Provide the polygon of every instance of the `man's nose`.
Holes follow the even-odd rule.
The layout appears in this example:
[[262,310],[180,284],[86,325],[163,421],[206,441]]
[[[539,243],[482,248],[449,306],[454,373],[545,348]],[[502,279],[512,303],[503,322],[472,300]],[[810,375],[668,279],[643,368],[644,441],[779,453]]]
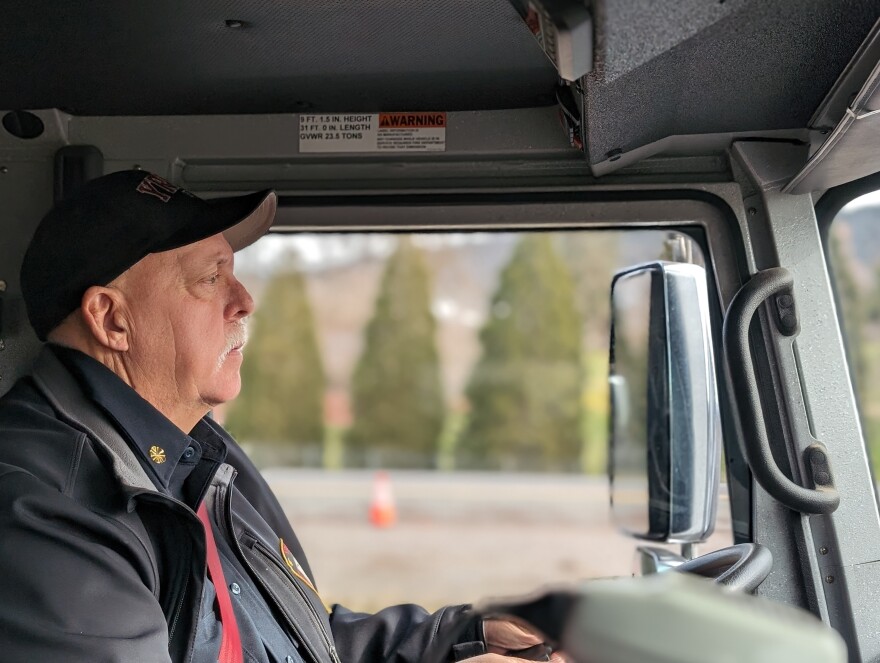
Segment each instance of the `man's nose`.
[[229,318],[233,320],[238,320],[248,316],[253,312],[255,307],[253,298],[241,282],[233,277],[231,285],[230,301],[227,309]]

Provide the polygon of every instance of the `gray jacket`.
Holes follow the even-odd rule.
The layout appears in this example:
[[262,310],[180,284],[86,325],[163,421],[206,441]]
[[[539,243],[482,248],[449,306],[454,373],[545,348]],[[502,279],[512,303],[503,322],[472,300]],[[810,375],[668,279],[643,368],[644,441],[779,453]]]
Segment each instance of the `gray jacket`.
[[[205,575],[205,547],[203,527],[194,512],[183,503],[156,491],[125,441],[84,394],[73,377],[49,349],[44,349],[31,376],[20,380],[0,402],[0,565],[6,580],[0,584],[0,650],[4,662],[62,661],[66,663],[191,661]],[[305,555],[271,490],[239,447],[232,442],[227,462],[218,470],[204,499],[240,560],[276,607],[301,647],[303,659],[317,663],[418,662],[433,656],[450,629],[462,632],[455,650],[472,654],[481,649],[478,620],[467,617],[467,606],[449,607],[431,615],[417,606],[396,606],[371,615],[350,612],[336,605],[329,615],[317,595],[288,569],[277,546],[280,537],[311,576]]]

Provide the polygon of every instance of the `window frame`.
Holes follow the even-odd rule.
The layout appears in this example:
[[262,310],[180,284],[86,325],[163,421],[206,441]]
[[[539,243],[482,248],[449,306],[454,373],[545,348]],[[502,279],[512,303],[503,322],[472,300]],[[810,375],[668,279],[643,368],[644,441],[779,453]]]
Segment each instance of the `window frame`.
[[734,543],[751,542],[753,538],[752,480],[738,437],[735,403],[727,385],[724,368],[722,328],[726,306],[748,277],[745,245],[737,214],[729,202],[720,196],[698,189],[647,188],[642,190],[586,187],[580,190],[522,192],[518,193],[433,193],[315,196],[285,195],[280,197],[278,211],[272,233],[418,232],[613,230],[641,229],[677,231],[690,237],[701,247],[706,264],[727,476]]

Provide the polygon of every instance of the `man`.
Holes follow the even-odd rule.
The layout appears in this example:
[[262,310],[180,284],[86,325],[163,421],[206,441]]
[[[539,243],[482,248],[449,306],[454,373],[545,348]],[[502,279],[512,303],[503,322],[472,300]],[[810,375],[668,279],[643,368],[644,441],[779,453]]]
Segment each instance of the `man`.
[[307,560],[274,495],[239,447],[208,415],[212,408],[238,395],[247,319],[254,301],[233,274],[233,252],[253,242],[271,226],[277,201],[272,191],[206,202],[156,176],[134,169],[94,179],[43,217],[21,265],[21,287],[31,323],[40,339],[47,342],[31,375],[19,381],[0,402],[0,587],[0,657],[4,661],[43,661],[344,662],[458,660],[486,663],[541,645],[540,638],[508,621],[470,618],[467,606],[450,607],[432,615],[414,606],[396,606],[372,615],[356,614],[337,606],[328,614],[315,588]]

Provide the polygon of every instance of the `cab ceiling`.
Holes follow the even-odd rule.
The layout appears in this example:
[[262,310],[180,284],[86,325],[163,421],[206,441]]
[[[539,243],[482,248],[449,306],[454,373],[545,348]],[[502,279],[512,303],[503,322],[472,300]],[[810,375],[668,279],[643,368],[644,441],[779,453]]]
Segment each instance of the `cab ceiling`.
[[[522,0],[164,0],[143,2],[6,0],[0,32],[0,109],[59,108],[78,115],[150,115],[409,110],[474,110],[552,105],[557,77],[515,8]],[[672,135],[804,128],[880,15],[879,0],[607,0],[592,3],[596,36],[596,68],[583,82],[588,160],[596,164],[618,150],[625,152]]]
[[[141,2],[15,0],[4,2],[0,46],[0,107],[8,109],[59,108],[81,115],[221,114],[317,111],[454,110],[526,107],[551,103],[556,74],[509,0],[153,0]],[[227,27],[227,21],[240,22],[240,27]]]

